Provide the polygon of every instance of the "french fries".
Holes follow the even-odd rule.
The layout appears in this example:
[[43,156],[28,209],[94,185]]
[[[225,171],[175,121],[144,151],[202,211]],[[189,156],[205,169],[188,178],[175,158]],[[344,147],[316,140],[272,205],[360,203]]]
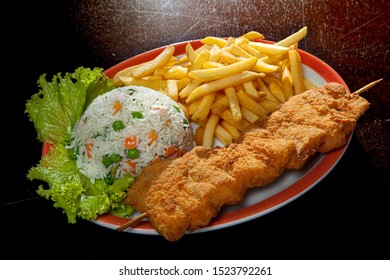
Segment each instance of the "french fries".
[[295,44],[304,38],[307,34],[307,28],[306,26],[302,28],[297,32],[274,44],[277,46],[282,46],[287,47],[291,46]]
[[255,101],[241,90],[240,89],[237,93],[237,95],[239,102],[241,105],[243,107],[247,109],[253,113],[259,116],[264,116],[268,114],[268,111],[263,108],[260,104]]
[[215,136],[223,145],[227,145],[232,144],[233,140],[233,136],[225,129],[220,125],[218,124],[215,128]]
[[265,38],[261,33],[254,31],[248,32],[236,38],[222,38],[211,36],[206,37],[201,40],[203,44],[200,48],[194,49],[190,42],[186,44],[184,56],[178,59],[174,56],[175,48],[171,45],[166,47],[155,59],[121,70],[113,77],[114,86],[131,85],[139,85],[159,90],[180,104],[189,120],[198,125],[195,134],[196,145],[201,145],[212,148],[216,138],[223,146],[233,143],[245,129],[253,123],[257,122],[276,110],[291,97],[316,86],[303,76],[300,56],[298,50],[298,44],[307,34],[307,26],[298,31],[274,44],[261,41]]
[[191,103],[191,102],[208,94],[214,92],[221,90],[225,88],[237,85],[262,77],[261,73],[257,73],[250,71],[244,71],[244,72],[220,79],[204,84],[198,87],[192,91],[186,100],[187,103]]
[[169,62],[175,50],[176,49],[172,46],[167,46],[167,48],[160,54],[154,59],[149,62],[139,66],[140,67],[136,67],[130,71],[131,75],[136,78],[141,78],[147,76],[151,74],[156,70],[165,64]]
[[216,68],[197,70],[190,71],[188,75],[191,78],[198,81],[203,82],[220,79],[227,77],[252,69],[256,65],[257,59],[256,57],[252,57],[245,60],[229,65]]
[[201,100],[197,109],[191,117],[191,120],[194,120],[195,122],[199,121],[203,121],[206,120],[209,113],[215,97],[215,92],[204,96],[203,97]]

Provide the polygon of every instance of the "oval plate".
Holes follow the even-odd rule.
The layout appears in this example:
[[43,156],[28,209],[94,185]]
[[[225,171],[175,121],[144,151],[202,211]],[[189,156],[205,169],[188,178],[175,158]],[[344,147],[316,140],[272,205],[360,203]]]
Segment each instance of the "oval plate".
[[[333,168],[342,156],[350,141],[344,146],[327,154],[317,154],[307,163],[303,169],[297,170],[288,170],[274,181],[266,186],[259,188],[255,188],[248,190],[244,198],[240,203],[229,206],[224,206],[216,217],[206,226],[192,233],[211,231],[239,224],[254,219],[271,212],[287,204],[300,196],[312,188],[326,176]],[[303,73],[305,77],[317,86],[321,86],[328,82],[337,82],[343,85],[348,89],[346,84],[337,72],[324,62],[318,58],[302,50],[298,50],[300,55],[303,66]],[[141,54],[128,59],[108,69],[104,72],[108,77],[113,78],[116,73],[124,68],[142,63],[153,59],[164,50],[165,46]],[[104,227],[115,229],[129,220],[129,219],[108,214],[105,214],[100,216],[92,222]],[[158,234],[147,220],[144,219],[131,227],[124,230],[124,232],[143,234]],[[202,44],[199,39],[172,44],[175,48],[175,56],[184,55],[187,43],[191,43],[194,49],[199,48]],[[140,214],[137,211],[130,219]],[[262,40],[262,42],[273,43],[272,41]]]

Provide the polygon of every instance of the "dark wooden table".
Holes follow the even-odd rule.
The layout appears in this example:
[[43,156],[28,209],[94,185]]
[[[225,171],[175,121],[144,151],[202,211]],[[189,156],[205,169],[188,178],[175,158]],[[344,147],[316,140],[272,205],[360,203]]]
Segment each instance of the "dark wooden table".
[[[307,1],[215,1],[191,1],[187,0],[153,1],[56,0],[46,3],[33,1],[25,5],[14,3],[16,7],[7,10],[13,20],[4,23],[3,58],[3,104],[9,111],[3,110],[3,139],[9,144],[3,145],[3,163],[6,167],[1,186],[1,205],[0,257],[6,259],[192,259],[196,258],[223,259],[389,259],[390,245],[388,224],[390,216],[389,190],[390,182],[389,138],[390,114],[389,72],[390,58],[390,4],[387,0]],[[274,42],[282,39],[303,27],[308,26],[308,34],[298,47],[320,58],[336,70],[353,92],[371,81],[383,78],[382,82],[364,94],[371,104],[366,114],[359,120],[348,149],[333,170],[311,190],[287,205],[260,218],[235,226],[206,233],[186,235],[178,242],[171,243],[158,236],[119,233],[82,220],[75,224],[68,224],[64,215],[47,201],[34,193],[40,183],[27,181],[26,175],[29,168],[38,163],[42,146],[36,139],[35,131],[24,112],[26,100],[38,90],[36,83],[39,75],[70,72],[80,66],[107,68],[137,54],[172,43],[202,38],[210,35],[219,37],[238,36],[253,30],[258,31]]]

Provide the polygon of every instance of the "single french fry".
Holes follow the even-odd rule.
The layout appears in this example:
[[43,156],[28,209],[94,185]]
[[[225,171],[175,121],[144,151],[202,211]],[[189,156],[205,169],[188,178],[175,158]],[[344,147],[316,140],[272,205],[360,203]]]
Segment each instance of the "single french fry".
[[215,136],[223,145],[227,145],[232,144],[233,140],[232,134],[231,136],[228,131],[224,129],[221,125],[218,124],[215,129]]
[[269,88],[271,92],[276,98],[279,102],[284,103],[285,101],[285,96],[282,87],[280,87],[278,83],[274,81],[269,84]]
[[201,101],[197,109],[193,115],[191,116],[191,120],[198,121],[202,121],[206,119],[210,111],[212,103],[213,103],[215,96],[216,93],[211,93],[207,95],[202,97]]
[[141,78],[149,75],[153,73],[154,71],[168,62],[169,62],[173,55],[175,50],[175,46],[169,45],[155,58],[154,59],[135,68],[130,71],[132,76],[136,78]]
[[284,67],[282,74],[282,88],[284,93],[285,99],[285,100],[289,100],[289,98],[293,95],[294,91],[293,90],[292,77],[288,67]]
[[212,46],[214,44],[222,48],[226,46],[227,42],[225,39],[217,37],[211,36],[210,36],[203,38],[201,41],[201,43]]
[[260,53],[268,55],[280,55],[288,52],[290,48],[286,47],[280,46],[274,44],[270,44],[258,42],[250,42],[247,44],[260,52]]
[[201,83],[202,82],[195,80],[193,80],[187,84],[179,93],[179,97],[185,99],[183,98],[187,98],[192,91],[198,87]]
[[248,96],[242,91],[238,91],[237,94],[238,99],[241,106],[241,107],[245,107],[245,108],[259,116],[266,116],[268,112],[258,103]]
[[178,101],[178,89],[176,80],[167,80],[167,94],[172,100],[177,101]]
[[238,139],[240,135],[240,131],[235,127],[230,124],[224,120],[222,120],[220,124],[232,137],[234,140]]
[[290,46],[298,42],[304,38],[307,34],[307,28],[306,26],[302,28],[297,32],[291,35],[276,43],[274,44],[277,46],[289,47]]
[[255,65],[257,61],[257,57],[252,57],[242,61],[225,66],[217,68],[206,69],[196,70],[189,72],[189,77],[198,81],[203,82],[220,79],[240,73],[244,71],[249,70]]
[[202,143],[202,145],[209,148],[213,148],[214,140],[215,129],[218,124],[220,118],[218,115],[212,114],[211,114],[205,126],[203,138]]
[[293,80],[294,95],[299,94],[305,91],[305,87],[304,87],[302,70],[300,58],[299,54],[297,50],[294,49],[289,51],[290,69]]
[[264,74],[258,73],[251,71],[243,71],[243,72],[227,77],[220,79],[201,85],[195,89],[191,92],[186,100],[187,104],[207,94],[212,92],[216,92],[225,88],[233,86],[252,80],[260,78],[264,76]]
[[156,90],[165,89],[167,86],[167,81],[165,80],[151,80],[139,79],[132,77],[119,76],[120,83],[126,86],[130,85],[137,86],[142,86],[150,88]]
[[250,31],[240,37],[243,37],[249,40],[250,41],[257,40],[261,40],[265,38],[261,33],[254,31]]
[[259,96],[258,92],[253,83],[253,81],[249,81],[244,83],[243,82],[243,86],[247,95],[253,99],[253,100],[258,101],[260,100],[260,96]]
[[235,87],[227,87],[229,88],[225,88],[224,92],[228,100],[228,105],[229,107],[234,120],[238,122],[241,121],[242,117],[240,106],[236,92],[234,88]]

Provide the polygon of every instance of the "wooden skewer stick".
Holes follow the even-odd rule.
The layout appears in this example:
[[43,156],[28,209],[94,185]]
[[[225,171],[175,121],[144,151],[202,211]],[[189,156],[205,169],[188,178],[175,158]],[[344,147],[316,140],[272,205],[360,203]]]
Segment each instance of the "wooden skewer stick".
[[143,213],[133,219],[120,226],[116,229],[119,233],[120,232],[136,223],[137,222],[141,220],[147,216],[147,214],[145,213]]
[[371,88],[377,84],[384,79],[382,78],[380,79],[370,83],[354,92],[353,94],[355,94],[359,95],[365,91]]

